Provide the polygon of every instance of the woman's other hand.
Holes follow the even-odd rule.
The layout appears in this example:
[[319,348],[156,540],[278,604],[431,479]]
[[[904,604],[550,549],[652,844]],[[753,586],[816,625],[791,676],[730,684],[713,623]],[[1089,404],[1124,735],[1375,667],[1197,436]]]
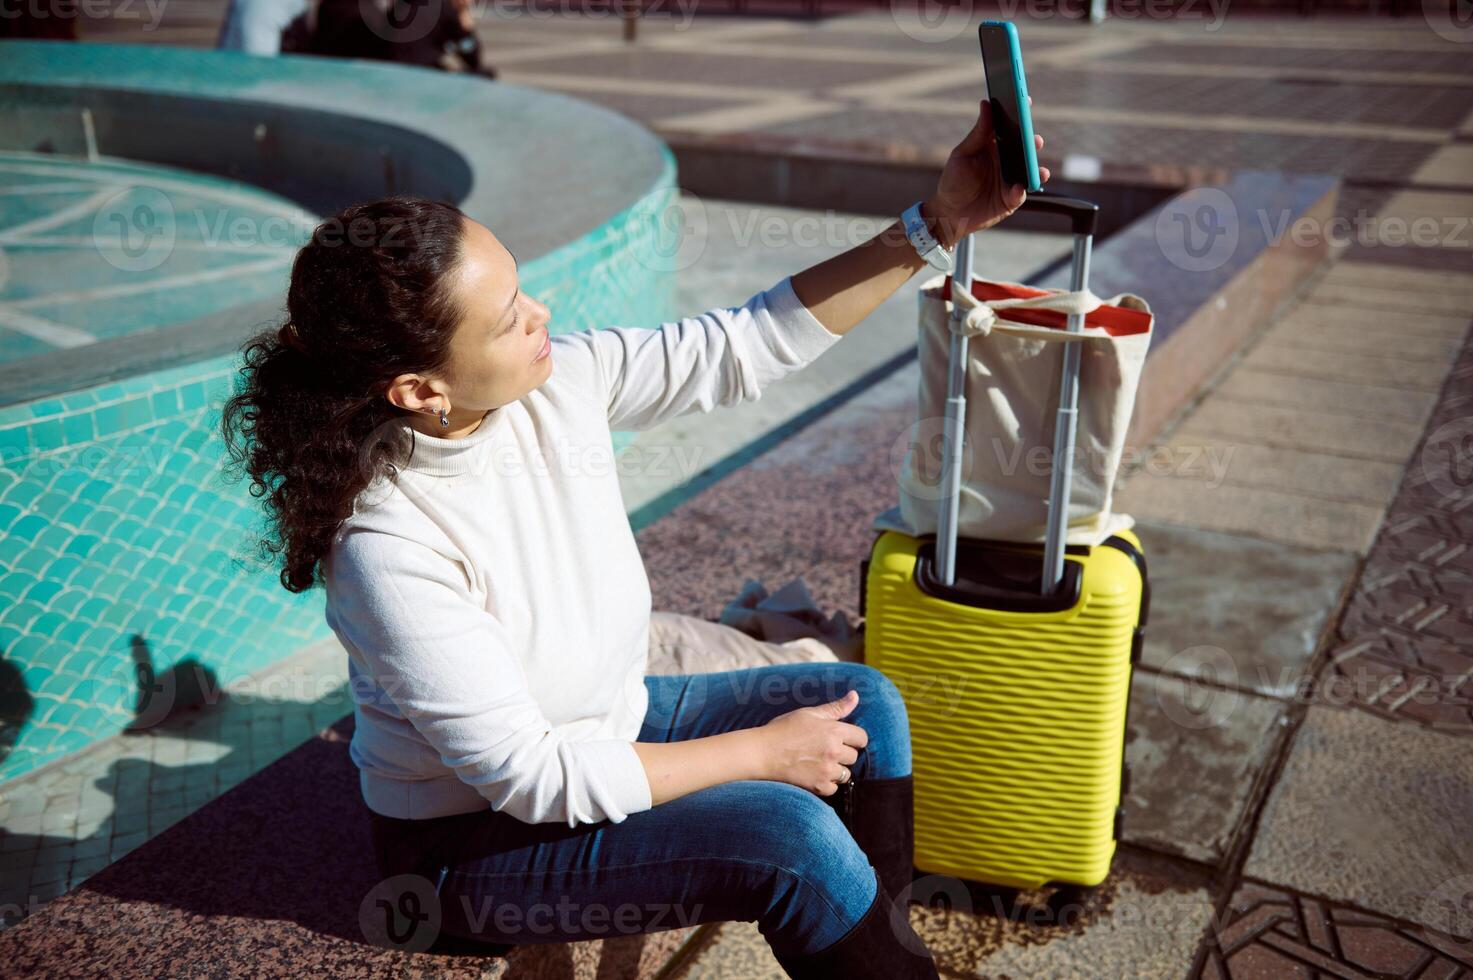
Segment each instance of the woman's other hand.
[[[979,101],[979,113],[973,128],[952,151],[945,165],[934,194],[923,204],[922,213],[927,219],[935,219],[935,232],[943,245],[949,248],[966,235],[995,225],[1013,213],[1026,200],[1026,189],[1022,184],[1006,186],[1001,174],[989,99]],[[1045,182],[1051,177],[1048,168],[1039,166],[1040,181]],[[1044,141],[1042,135],[1034,135],[1035,151],[1041,151]]]

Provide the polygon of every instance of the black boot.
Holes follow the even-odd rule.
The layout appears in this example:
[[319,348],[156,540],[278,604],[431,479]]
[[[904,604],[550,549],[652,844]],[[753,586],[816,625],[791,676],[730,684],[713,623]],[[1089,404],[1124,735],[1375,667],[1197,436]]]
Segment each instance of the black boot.
[[883,978],[887,980],[940,980],[933,958],[924,943],[910,926],[905,904],[894,902],[881,881],[877,881],[877,893],[874,901],[856,925],[837,942],[816,953],[804,955],[773,954],[791,980],[842,980],[846,978]]
[[878,779],[863,778],[854,781],[852,794],[846,808],[848,812],[845,822],[854,838],[875,868],[888,893],[897,899],[909,897],[908,889],[914,879],[914,809],[913,776]]

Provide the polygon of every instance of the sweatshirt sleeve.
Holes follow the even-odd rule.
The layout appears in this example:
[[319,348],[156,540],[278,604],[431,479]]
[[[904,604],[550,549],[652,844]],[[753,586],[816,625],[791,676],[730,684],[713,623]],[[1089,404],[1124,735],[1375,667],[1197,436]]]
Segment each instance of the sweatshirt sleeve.
[[[682,415],[759,399],[766,386],[810,364],[843,336],[831,332],[801,303],[787,277],[736,308],[721,308],[654,328],[612,327],[562,335],[560,353],[574,357],[575,377],[593,386],[606,402],[609,427],[617,431],[642,431]],[[591,368],[580,378],[584,363]]]
[[487,799],[495,809],[528,823],[564,822],[570,827],[607,819],[616,823],[653,805],[645,769],[631,742],[615,739],[570,741],[557,734],[531,695],[502,624],[472,598],[464,572],[451,559],[418,542],[382,532],[350,529],[334,547],[331,582],[334,630],[358,655],[381,689],[457,777]]

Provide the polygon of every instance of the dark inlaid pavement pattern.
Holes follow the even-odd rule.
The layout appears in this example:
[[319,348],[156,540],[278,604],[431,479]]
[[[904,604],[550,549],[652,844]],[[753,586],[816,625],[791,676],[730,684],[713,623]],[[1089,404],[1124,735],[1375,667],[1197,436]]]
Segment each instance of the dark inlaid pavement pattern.
[[1367,561],[1361,579],[1337,631],[1329,675],[1322,685],[1321,696],[1342,702],[1346,700],[1381,715],[1411,719],[1445,731],[1473,734],[1473,333],[1469,335],[1432,416],[1426,436],[1405,477]]

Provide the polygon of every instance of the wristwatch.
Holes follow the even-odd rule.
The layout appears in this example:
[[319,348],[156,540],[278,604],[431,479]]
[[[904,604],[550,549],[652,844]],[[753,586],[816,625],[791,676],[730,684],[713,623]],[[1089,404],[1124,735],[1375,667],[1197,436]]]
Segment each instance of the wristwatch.
[[903,212],[902,220],[908,239],[921,257],[930,265],[941,272],[950,273],[954,267],[954,257],[952,252],[943,247],[931,233],[924,218],[921,214],[921,201],[917,201]]

